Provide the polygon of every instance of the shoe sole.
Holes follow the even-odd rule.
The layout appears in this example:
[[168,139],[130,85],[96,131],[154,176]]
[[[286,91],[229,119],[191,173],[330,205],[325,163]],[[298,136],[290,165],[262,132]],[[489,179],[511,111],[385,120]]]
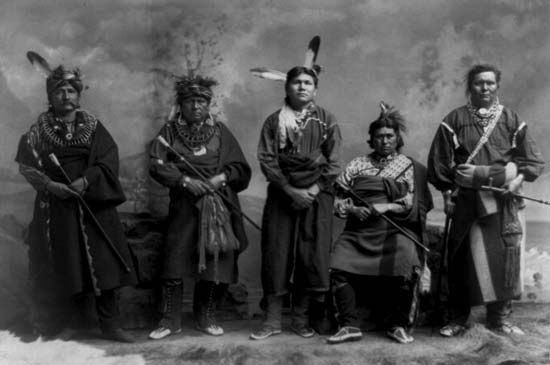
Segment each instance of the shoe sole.
[[327,344],[331,344],[331,345],[343,343],[348,342],[358,341],[362,339],[362,334],[360,335],[352,335],[342,339],[334,340],[327,339]]
[[313,329],[312,332],[304,335],[305,334],[300,333],[299,330],[297,330],[293,328],[291,328],[292,331],[299,336],[303,338],[310,338],[314,337],[316,333],[315,332]]
[[196,329],[206,334],[213,336],[220,336],[224,334],[223,328],[221,333],[214,333],[210,332],[205,329],[198,326],[196,326]]
[[269,334],[265,336],[254,336],[252,333],[249,337],[250,339],[255,340],[263,340],[268,338],[269,337],[281,334],[282,332],[282,330],[276,330],[274,331],[273,331]]
[[180,329],[173,331],[171,331],[165,335],[161,336],[152,336],[152,334],[149,334],[148,338],[154,340],[159,340],[175,334],[181,333],[182,331],[181,327]]
[[414,342],[414,338],[408,339],[404,339],[394,336],[388,334],[387,336],[391,339],[392,339],[397,342],[402,344],[406,344]]
[[465,329],[461,329],[461,330],[451,333],[445,333],[439,332],[439,334],[443,337],[448,338],[455,337],[463,335],[466,331]]

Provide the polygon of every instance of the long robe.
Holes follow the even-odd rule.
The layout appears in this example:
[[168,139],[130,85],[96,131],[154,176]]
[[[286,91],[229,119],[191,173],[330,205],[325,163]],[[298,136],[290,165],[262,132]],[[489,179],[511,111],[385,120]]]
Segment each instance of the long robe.
[[[329,289],[329,254],[332,238],[332,210],[334,196],[332,185],[340,170],[339,160],[342,140],[339,128],[333,115],[321,107],[313,105],[311,111],[312,119],[303,127],[301,137],[293,143],[288,140],[285,148],[281,148],[279,128],[279,110],[269,116],[264,123],[261,133],[258,149],[258,157],[262,171],[269,182],[262,220],[262,281],[264,294],[282,295],[288,292],[291,283],[307,290],[321,292]],[[319,184],[321,190],[310,208],[297,210],[292,207],[292,200],[282,189],[287,184],[301,188],[308,187],[315,183]]]
[[[135,284],[136,280],[129,248],[115,207],[125,201],[125,197],[118,179],[118,148],[111,136],[101,123],[88,113],[82,111],[77,113],[76,125],[92,128],[89,138],[69,145],[56,145],[48,139],[44,123],[53,120],[41,117],[20,140],[16,160],[21,165],[37,171],[58,182],[66,182],[60,171],[47,157],[51,153],[55,154],[71,181],[83,176],[89,184],[82,196],[117,250],[130,268],[130,272],[126,271],[117,259],[96,227],[74,198],[61,200],[30,180],[37,190],[32,221],[29,228],[29,267],[32,290],[38,292],[53,285],[67,295],[93,291],[98,295],[100,291]],[[78,128],[74,140],[78,140]]]
[[[510,286],[505,278],[508,267],[506,256],[507,242],[503,239],[502,230],[503,208],[507,198],[473,189],[459,188],[456,200],[455,212],[452,220],[448,250],[449,254],[449,281],[463,287],[471,305],[516,298],[522,293],[522,258],[525,241],[525,223],[522,209],[517,213],[519,221],[522,223],[519,256],[514,259],[520,261],[518,278]],[[429,180],[440,192],[455,189],[454,170],[457,165],[465,163],[471,153],[474,149],[483,133],[483,127],[473,119],[466,105],[454,110],[445,117],[434,138],[429,155],[428,166]],[[510,162],[515,163],[527,182],[534,181],[542,172],[544,165],[542,156],[528,132],[526,124],[522,122],[516,113],[504,107],[494,129],[487,142],[476,155],[471,163],[475,165],[498,165],[503,166]]]
[[[198,243],[199,235],[200,211],[196,204],[200,198],[195,196],[181,186],[182,175],[197,177],[193,171],[172,152],[155,139],[152,143],[150,153],[151,160],[150,171],[151,176],[162,185],[170,189],[170,199],[168,225],[163,251],[162,279],[180,279],[184,277],[227,283],[237,282],[238,276],[237,258],[240,253],[245,250],[248,244],[241,215],[227,205],[234,234],[240,243],[239,249],[220,253],[217,264],[214,264],[214,255],[206,255],[206,270],[199,270],[199,250]],[[174,120],[167,123],[160,131],[158,135],[163,137],[170,145],[207,178],[224,172],[227,177],[226,186],[219,189],[234,205],[240,208],[237,193],[247,188],[251,175],[251,170],[236,139],[222,122],[214,122],[215,133],[205,147],[207,152],[197,156],[179,139]]]
[[[372,204],[381,203],[396,203],[402,205],[402,212],[397,213],[387,212],[387,216],[419,241],[423,241],[426,214],[432,207],[431,196],[427,187],[425,167],[403,155],[396,155],[385,168],[377,168],[375,164],[370,163],[372,159],[370,156],[353,160],[345,169],[338,179],[343,186],[352,190],[363,199]],[[344,230],[336,241],[331,257],[331,268],[360,275],[379,276],[399,276],[409,280],[416,270],[420,269],[422,260],[421,249],[411,240],[380,217],[372,216],[363,222],[352,216],[348,216]],[[361,206],[363,204],[351,197],[355,205]],[[349,197],[344,191],[340,197]]]

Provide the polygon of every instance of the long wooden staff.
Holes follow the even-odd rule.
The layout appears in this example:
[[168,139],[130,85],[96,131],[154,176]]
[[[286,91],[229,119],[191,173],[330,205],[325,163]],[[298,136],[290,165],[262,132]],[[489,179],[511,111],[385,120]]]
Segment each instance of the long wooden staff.
[[[550,205],[550,202],[543,200],[530,197],[516,193],[510,192],[513,196],[527,200],[533,201],[544,205]],[[480,189],[482,190],[495,192],[499,193],[503,193],[508,192],[508,191],[504,189],[486,185],[482,185]]]
[[[76,194],[77,199],[80,204],[84,209],[88,215],[92,222],[101,234],[101,235],[107,243],[108,246],[111,250],[122,266],[127,272],[132,271],[128,265],[106,233],[101,225],[91,210],[88,205],[80,195]],[[54,153],[50,153],[48,157],[56,166],[62,174],[67,183],[67,184],[71,184],[71,180],[61,165]]]
[[232,209],[239,214],[244,218],[255,228],[261,231],[261,227],[258,225],[249,217],[237,206],[231,201],[223,194],[217,190],[215,188],[205,175],[204,175],[199,171],[188,161],[179,153],[161,136],[157,136],[157,140],[164,146],[168,149],[172,151],[194,174],[199,177],[199,179],[207,185],[211,191],[215,193]]

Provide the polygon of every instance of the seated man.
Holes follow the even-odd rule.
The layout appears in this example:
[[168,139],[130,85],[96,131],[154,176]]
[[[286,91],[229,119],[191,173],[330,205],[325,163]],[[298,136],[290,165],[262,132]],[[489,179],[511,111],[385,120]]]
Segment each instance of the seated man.
[[[381,307],[388,311],[388,336],[401,343],[408,343],[414,340],[408,333],[415,321],[418,282],[422,272],[423,252],[417,244],[422,238],[426,213],[432,206],[431,196],[427,187],[424,167],[399,152],[403,144],[401,133],[404,129],[403,118],[398,111],[382,103],[380,116],[369,127],[369,146],[375,150],[370,154],[357,157],[347,165],[336,181],[339,188],[335,202],[335,213],[347,221],[343,232],[336,241],[331,257],[331,278],[340,330],[326,341],[331,344],[359,340],[362,336],[356,311],[355,292],[359,285],[385,304]],[[397,224],[403,231],[388,223],[380,214],[384,214]],[[410,237],[416,238],[416,244]]]

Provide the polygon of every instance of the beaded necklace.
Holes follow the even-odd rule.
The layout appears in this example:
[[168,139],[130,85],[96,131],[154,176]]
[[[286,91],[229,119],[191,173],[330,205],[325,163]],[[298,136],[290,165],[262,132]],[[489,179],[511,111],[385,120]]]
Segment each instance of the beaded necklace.
[[212,119],[208,119],[197,127],[194,125],[190,125],[182,119],[180,117],[173,125],[175,126],[176,134],[185,146],[194,152],[201,150],[205,147],[214,135],[215,130]]
[[383,157],[373,152],[368,156],[370,156],[372,165],[380,170],[383,170],[391,161],[395,159],[395,158],[398,154],[395,152],[385,157]]
[[497,113],[499,109],[500,104],[498,98],[497,98],[490,108],[477,108],[470,103],[472,102],[467,102],[467,108],[469,113],[476,123],[480,124],[484,128],[486,128]]
[[77,117],[74,122],[74,128],[70,128],[66,123],[56,117],[50,112],[46,112],[41,114],[38,119],[38,124],[40,136],[42,138],[48,143],[56,147],[65,147],[80,144],[89,144],[91,140],[92,135],[96,128],[97,124],[97,119],[86,112],[80,111],[77,115]]

